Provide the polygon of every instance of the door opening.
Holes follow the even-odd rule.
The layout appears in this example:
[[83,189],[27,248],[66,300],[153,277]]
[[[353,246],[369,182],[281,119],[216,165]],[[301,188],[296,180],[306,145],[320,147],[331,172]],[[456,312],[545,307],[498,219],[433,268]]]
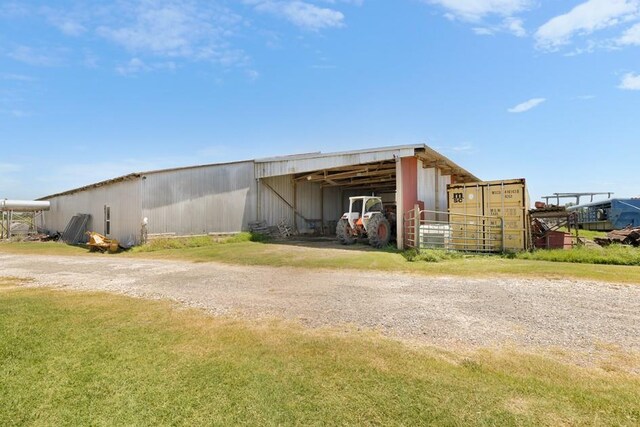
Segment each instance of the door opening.
[[111,233],[111,221],[110,206],[105,205],[104,208],[104,235],[108,237]]

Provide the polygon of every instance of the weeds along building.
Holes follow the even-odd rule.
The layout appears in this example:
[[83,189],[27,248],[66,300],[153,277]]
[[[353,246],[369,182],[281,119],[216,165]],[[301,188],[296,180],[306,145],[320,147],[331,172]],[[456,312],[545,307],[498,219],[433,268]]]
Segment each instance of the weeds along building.
[[[282,222],[301,233],[331,234],[336,222],[348,207],[348,196],[376,194],[382,196],[384,202],[396,206],[398,217],[418,204],[436,211],[447,211],[447,185],[451,183],[478,182],[476,177],[447,158],[425,145],[419,144],[334,153],[313,153],[217,164],[211,164],[134,173],[41,198],[50,202],[50,210],[44,215],[44,227],[51,232],[63,231],[73,215],[89,214],[87,229],[101,233],[124,242],[139,243],[143,218],[147,219],[146,231],[150,235],[195,235],[247,231],[251,222],[264,221],[268,225],[276,225]],[[398,246],[402,246],[402,221],[398,221]]]

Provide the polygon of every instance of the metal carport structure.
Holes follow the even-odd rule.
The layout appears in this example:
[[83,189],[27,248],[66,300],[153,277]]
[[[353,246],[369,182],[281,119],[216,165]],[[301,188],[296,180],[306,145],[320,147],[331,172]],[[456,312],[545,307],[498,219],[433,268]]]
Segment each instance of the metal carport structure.
[[403,239],[402,214],[417,205],[435,210],[447,210],[446,186],[453,182],[475,182],[479,179],[452,161],[424,144],[418,144],[334,153],[315,153],[255,160],[255,175],[258,185],[257,217],[266,219],[270,223],[274,223],[279,215],[288,217],[297,229],[308,230],[308,224],[320,223],[323,231],[328,221],[337,220],[344,210],[349,196],[375,193],[382,196],[393,195],[397,216],[397,243],[399,248],[404,246]]

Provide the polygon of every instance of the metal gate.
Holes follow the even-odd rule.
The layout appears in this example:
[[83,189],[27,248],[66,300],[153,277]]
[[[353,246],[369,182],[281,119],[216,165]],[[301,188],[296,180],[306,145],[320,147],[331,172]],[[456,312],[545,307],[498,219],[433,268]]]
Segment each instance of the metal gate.
[[451,214],[446,212],[427,210],[421,210],[417,207],[403,215],[404,234],[404,240],[406,248],[425,249],[439,249],[481,253],[504,252],[504,222],[501,217],[464,214]]

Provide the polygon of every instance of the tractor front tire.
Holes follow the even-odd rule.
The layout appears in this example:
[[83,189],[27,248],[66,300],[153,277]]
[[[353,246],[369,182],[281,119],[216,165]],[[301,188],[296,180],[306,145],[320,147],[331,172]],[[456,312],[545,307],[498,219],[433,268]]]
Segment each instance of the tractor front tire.
[[336,231],[336,235],[339,242],[344,245],[348,245],[356,243],[357,238],[351,232],[351,228],[347,219],[340,219],[337,224]]
[[391,235],[391,227],[389,221],[381,214],[377,214],[370,218],[367,225],[368,231],[367,230],[370,246],[377,248],[381,248],[385,246],[389,243]]

